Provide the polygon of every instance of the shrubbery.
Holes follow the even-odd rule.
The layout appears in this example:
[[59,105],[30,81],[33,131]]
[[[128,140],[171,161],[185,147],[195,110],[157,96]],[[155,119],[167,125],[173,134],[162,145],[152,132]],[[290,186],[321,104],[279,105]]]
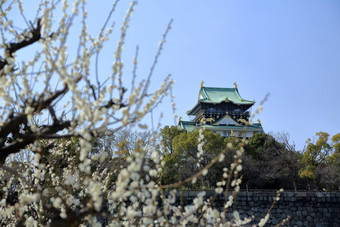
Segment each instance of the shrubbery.
[[[233,148],[230,152],[225,154],[225,159],[220,163],[213,166],[206,177],[206,186],[212,187],[218,182],[222,175],[221,169],[225,166],[229,166],[233,161],[233,157],[236,150],[243,146],[245,151],[243,158],[243,168],[242,172],[243,178],[243,183],[241,187],[245,189],[275,189],[284,188],[290,190],[320,190],[324,189],[329,190],[339,190],[339,134],[333,135],[331,144],[328,143],[329,134],[322,132],[316,134],[319,138],[314,145],[309,139],[306,149],[302,151],[296,151],[294,145],[289,144],[289,140],[288,135],[283,133],[276,136],[277,138],[265,133],[257,133],[253,137],[249,138],[245,144],[239,139],[234,137],[223,138],[218,134],[213,133],[209,131],[204,132],[206,142],[204,145],[204,156],[202,160],[206,165],[229,143],[233,144]],[[199,161],[197,155],[198,151],[197,144],[198,131],[194,132],[187,132],[178,130],[177,127],[170,127],[166,126],[161,134],[163,141],[169,145],[172,140],[172,152],[164,149],[166,163],[162,180],[167,183],[171,183],[186,178],[197,170],[195,162]],[[195,185],[187,185],[188,188],[200,188],[199,184]],[[168,131],[173,131],[170,136]]]

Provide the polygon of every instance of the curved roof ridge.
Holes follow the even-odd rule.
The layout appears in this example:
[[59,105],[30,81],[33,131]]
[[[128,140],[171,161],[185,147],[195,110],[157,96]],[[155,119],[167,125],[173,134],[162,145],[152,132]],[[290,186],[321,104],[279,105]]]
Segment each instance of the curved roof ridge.
[[255,103],[255,101],[244,99],[242,98],[237,88],[235,88],[236,92],[240,99],[246,101]]
[[[200,88],[199,97],[199,101],[216,103],[220,103],[226,100],[228,100],[236,104],[253,104],[256,102],[244,99],[241,97],[237,88],[232,88],[212,87],[202,87]],[[200,94],[203,98],[204,99],[201,98],[200,100]]]
[[232,88],[218,87],[210,87],[204,86],[201,88],[214,89],[225,89],[223,90],[228,89],[236,90],[238,88]]
[[238,88],[232,88],[212,87],[208,87],[202,86],[199,91],[198,100],[198,101],[194,107],[188,111],[187,110],[187,114],[191,115],[191,113],[200,103],[204,103],[219,104],[225,102],[230,102],[236,105],[245,105],[250,107],[251,106],[255,103],[255,101],[247,100],[242,98],[239,93]]
[[[199,93],[199,98],[201,94],[203,98],[207,99],[209,97],[204,88],[207,88],[205,87],[201,87]],[[200,101],[200,98],[199,99]]]

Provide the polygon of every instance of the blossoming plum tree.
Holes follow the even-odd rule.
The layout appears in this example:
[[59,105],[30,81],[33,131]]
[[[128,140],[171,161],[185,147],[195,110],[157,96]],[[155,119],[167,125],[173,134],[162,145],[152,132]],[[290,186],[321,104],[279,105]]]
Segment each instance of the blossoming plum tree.
[[[222,212],[212,207],[202,192],[189,206],[183,207],[174,205],[176,192],[173,188],[196,179],[207,173],[211,165],[223,159],[223,155],[230,147],[224,150],[192,176],[182,182],[178,182],[170,185],[162,185],[157,176],[162,172],[162,155],[157,148],[147,154],[146,149],[140,144],[136,144],[134,150],[122,159],[119,155],[113,156],[99,147],[94,148],[94,141],[104,135],[109,127],[111,133],[128,126],[137,125],[144,128],[139,122],[146,114],[150,113],[170,90],[174,81],[168,75],[157,90],[150,92],[150,83],[154,69],[162,50],[171,26],[170,22],[163,36],[148,76],[137,83],[137,48],[131,75],[124,73],[122,56],[123,48],[131,15],[137,2],[132,2],[121,25],[119,40],[113,57],[112,70],[105,79],[98,75],[98,57],[113,33],[112,16],[119,1],[114,2],[111,10],[97,35],[89,34],[87,24],[86,0],[74,0],[72,8],[67,0],[42,0],[38,8],[35,18],[26,19],[23,4],[20,0],[2,0],[0,4],[0,30],[2,54],[0,60],[0,179],[1,186],[0,219],[3,225],[52,226],[99,225],[99,218],[106,218],[109,225],[116,226],[185,225],[189,223],[204,225],[229,225],[247,223],[249,219],[241,220],[236,209],[230,221],[226,219],[226,213],[233,203],[241,182],[238,173],[241,169],[242,146],[238,151],[231,169],[224,168],[223,179],[218,183],[216,192],[221,193],[231,185],[236,189],[227,199],[226,204]],[[15,17],[11,13],[14,9],[26,21],[27,27],[23,30],[17,29]],[[77,29],[80,24],[78,43],[69,43],[70,33]],[[198,145],[201,156],[203,151],[204,137],[201,131]],[[127,86],[123,83],[124,78],[130,78],[131,85]],[[68,46],[76,47],[73,56],[66,52],[74,50]],[[260,225],[264,224],[269,217],[265,216]],[[25,49],[29,50],[31,54],[22,54]]]

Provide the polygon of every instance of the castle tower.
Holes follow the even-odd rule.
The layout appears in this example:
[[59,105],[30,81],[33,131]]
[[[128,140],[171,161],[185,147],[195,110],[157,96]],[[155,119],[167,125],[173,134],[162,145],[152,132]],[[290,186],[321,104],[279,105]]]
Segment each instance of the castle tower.
[[185,121],[179,120],[178,127],[187,131],[194,131],[199,128],[203,127],[219,134],[224,137],[228,137],[232,135],[239,137],[244,137],[249,138],[255,133],[264,131],[260,123],[252,124],[249,123],[250,114],[249,109],[254,105],[255,101],[245,100],[240,95],[236,83],[234,83],[235,87],[231,88],[204,87],[202,82],[199,92],[198,101],[194,107],[186,113],[195,117],[192,121]]

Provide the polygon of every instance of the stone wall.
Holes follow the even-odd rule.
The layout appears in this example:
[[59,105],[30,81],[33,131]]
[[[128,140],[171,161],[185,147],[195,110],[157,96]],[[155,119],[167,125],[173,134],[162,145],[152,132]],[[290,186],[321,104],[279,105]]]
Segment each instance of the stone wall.
[[[289,215],[291,217],[285,226],[335,226],[333,227],[340,226],[340,192],[321,192],[304,192],[285,192],[281,193],[280,199],[271,211],[271,214],[266,226],[273,226],[279,223]],[[241,218],[252,216],[255,216],[254,221],[250,223],[252,224],[258,223],[262,217],[264,217],[271,205],[276,194],[274,191],[241,191],[237,197],[237,210],[239,211]],[[200,191],[182,191],[182,203],[187,204],[191,203]],[[213,201],[213,206],[219,209],[222,209],[224,204],[224,196],[217,196]],[[206,191],[206,197],[208,198],[215,195],[214,191]],[[181,203],[180,194],[179,192],[175,203]],[[229,210],[229,217],[233,211]]]

